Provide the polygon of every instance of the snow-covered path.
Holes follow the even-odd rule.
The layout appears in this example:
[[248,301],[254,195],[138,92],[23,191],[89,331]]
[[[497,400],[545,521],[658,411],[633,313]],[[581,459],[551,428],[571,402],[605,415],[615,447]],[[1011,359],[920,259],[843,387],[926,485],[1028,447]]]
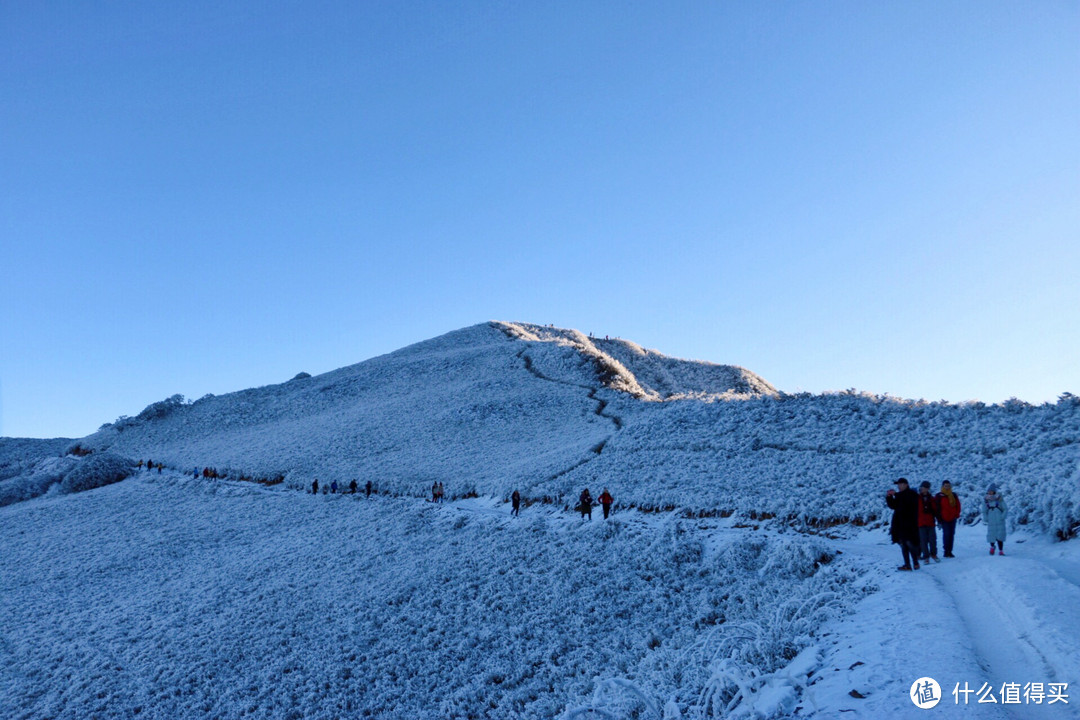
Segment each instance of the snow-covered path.
[[[941,685],[942,701],[931,711],[949,717],[998,718],[1080,718],[1080,589],[1075,582],[1080,551],[1076,543],[1057,544],[1034,536],[1010,536],[1005,557],[989,556],[982,526],[959,528],[954,558],[923,566],[918,572],[899,573],[900,553],[883,532],[862,533],[843,543],[845,551],[876,565],[880,591],[859,604],[853,613],[827,632],[827,649],[821,679],[811,687],[810,699],[816,702],[820,716],[921,718],[927,712],[906,699],[912,683],[920,677],[932,677]],[[1027,702],[1022,689],[1028,683],[1041,683],[1048,692],[1050,683],[1068,683],[1069,702]],[[1002,704],[1003,684],[1018,683],[1019,703]],[[998,703],[978,702],[985,682]],[[953,694],[957,686],[975,691],[967,696]]]

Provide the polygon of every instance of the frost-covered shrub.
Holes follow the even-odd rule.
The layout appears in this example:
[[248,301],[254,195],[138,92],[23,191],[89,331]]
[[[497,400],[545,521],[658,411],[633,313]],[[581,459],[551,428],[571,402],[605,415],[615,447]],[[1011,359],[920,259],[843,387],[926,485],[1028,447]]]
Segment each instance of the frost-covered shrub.
[[134,461],[108,452],[89,456],[78,462],[63,478],[60,489],[62,493],[74,493],[99,487],[120,481],[131,475],[134,469]]
[[31,499],[44,494],[60,482],[68,471],[79,462],[74,456],[45,458],[25,468],[20,476],[0,482],[0,506],[6,505]]
[[137,417],[138,420],[146,421],[151,420],[158,420],[167,417],[185,405],[185,397],[181,394],[176,394],[166,399],[152,404],[146,407]]

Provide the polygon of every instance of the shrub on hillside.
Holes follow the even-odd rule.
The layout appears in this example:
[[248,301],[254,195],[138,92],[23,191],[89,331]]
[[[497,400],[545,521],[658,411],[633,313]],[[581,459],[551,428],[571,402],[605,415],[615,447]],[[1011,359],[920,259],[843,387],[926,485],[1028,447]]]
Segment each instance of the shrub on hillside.
[[102,453],[89,456],[83,459],[66,474],[60,484],[60,493],[74,493],[99,487],[120,481],[131,475],[134,469],[134,463],[129,459],[110,453]]
[[176,394],[166,399],[152,404],[146,407],[136,418],[140,420],[152,420],[161,419],[166,417],[185,405],[185,397],[181,394]]

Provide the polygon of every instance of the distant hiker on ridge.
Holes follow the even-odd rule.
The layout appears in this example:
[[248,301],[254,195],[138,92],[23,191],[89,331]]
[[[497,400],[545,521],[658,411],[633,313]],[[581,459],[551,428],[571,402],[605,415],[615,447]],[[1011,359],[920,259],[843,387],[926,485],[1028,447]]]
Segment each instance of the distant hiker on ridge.
[[987,540],[990,544],[989,555],[995,555],[995,541],[1000,555],[1004,556],[1003,543],[1006,537],[1006,529],[1005,520],[1007,513],[1007,508],[1002,497],[997,492],[996,484],[991,484],[987,491],[984,501],[982,516],[987,528]]
[[367,480],[365,487],[366,497],[370,498],[372,491],[372,480]]
[[923,481],[920,485],[918,511],[918,526],[921,560],[926,561],[931,559],[940,563],[937,553],[936,530],[936,522],[940,513],[935,499],[930,492],[931,484],[927,481]]
[[587,515],[590,521],[592,520],[591,514],[594,501],[588,489],[584,489],[579,498],[579,508],[583,521]]
[[330,490],[331,494],[336,494],[336,493],[338,486],[336,480],[335,480],[331,482]]
[[608,519],[613,502],[613,498],[606,487],[604,488],[602,493],[598,499],[602,506],[604,519]]
[[893,511],[890,532],[892,541],[901,546],[904,564],[897,569],[904,571],[919,569],[918,495],[910,488],[906,478],[896,480],[897,490],[890,489],[886,494],[886,503]]
[[954,558],[953,550],[956,524],[961,512],[961,504],[959,498],[953,493],[950,481],[946,480],[942,482],[940,493],[936,495],[939,511],[939,522],[942,532],[943,558]]
[[521,501],[521,497],[519,492],[516,488],[511,495],[512,510],[511,514],[514,516],[519,516],[520,505]]
[[432,489],[432,503],[438,502],[439,498],[439,486],[438,482],[433,482]]
[[357,492],[358,484],[357,482],[354,478],[350,483],[350,490],[351,494],[356,494]]
[[312,487],[312,492],[313,496],[318,494],[319,484],[317,478],[313,480]]

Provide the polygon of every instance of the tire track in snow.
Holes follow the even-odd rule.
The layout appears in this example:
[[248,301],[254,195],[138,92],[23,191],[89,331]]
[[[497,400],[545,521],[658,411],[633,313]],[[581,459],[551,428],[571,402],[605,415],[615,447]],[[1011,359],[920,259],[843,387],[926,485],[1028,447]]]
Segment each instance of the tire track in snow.
[[[980,665],[987,674],[986,679],[999,693],[1003,683],[1051,682],[1066,683],[1074,689],[1080,679],[1080,590],[1041,561],[1029,558],[976,558],[975,566],[956,573],[925,572],[954,602]],[[1079,718],[1080,714],[1070,704],[1001,705],[1011,718]],[[1037,588],[1037,596],[1026,588]]]

